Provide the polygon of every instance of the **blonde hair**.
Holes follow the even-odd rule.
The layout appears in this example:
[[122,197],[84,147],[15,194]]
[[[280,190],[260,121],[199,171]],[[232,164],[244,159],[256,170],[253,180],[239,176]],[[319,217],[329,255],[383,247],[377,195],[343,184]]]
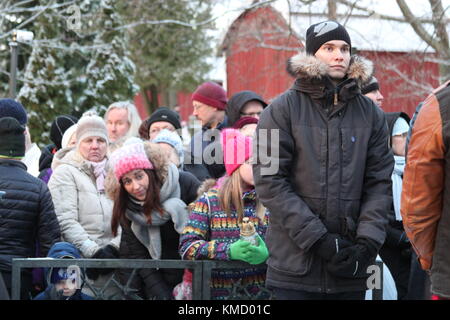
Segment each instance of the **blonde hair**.
[[[231,215],[231,207],[233,206],[237,213],[238,217],[238,223],[241,223],[243,218],[244,212],[244,202],[242,198],[242,189],[240,171],[239,169],[233,172],[231,176],[224,178],[223,183],[219,189],[219,201],[223,210],[229,218]],[[256,215],[261,221],[264,217],[266,208],[261,203],[257,197],[256,200]]]
[[131,137],[139,137],[139,128],[142,122],[142,120],[134,104],[130,102],[126,101],[122,101],[118,102],[115,102],[110,105],[106,111],[104,117],[105,122],[107,121],[108,113],[113,109],[122,109],[127,110],[128,121],[130,126],[128,131],[125,136],[126,138]]

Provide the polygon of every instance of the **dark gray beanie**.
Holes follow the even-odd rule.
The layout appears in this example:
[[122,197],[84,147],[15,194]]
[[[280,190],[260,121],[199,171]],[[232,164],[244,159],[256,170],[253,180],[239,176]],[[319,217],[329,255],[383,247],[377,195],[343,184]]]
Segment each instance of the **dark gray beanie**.
[[16,158],[21,159],[25,154],[25,137],[24,133],[25,129],[15,118],[11,117],[4,117],[0,119],[0,157],[7,158]]
[[306,35],[306,52],[311,55],[314,55],[321,46],[325,43],[329,41],[336,40],[341,40],[347,42],[351,48],[351,42],[349,34],[346,30],[342,25],[335,21],[325,21],[315,24],[311,25],[307,30]]
[[363,84],[361,88],[361,93],[364,95],[373,91],[379,90],[380,89],[379,84],[376,78],[372,76],[369,80],[369,81]]

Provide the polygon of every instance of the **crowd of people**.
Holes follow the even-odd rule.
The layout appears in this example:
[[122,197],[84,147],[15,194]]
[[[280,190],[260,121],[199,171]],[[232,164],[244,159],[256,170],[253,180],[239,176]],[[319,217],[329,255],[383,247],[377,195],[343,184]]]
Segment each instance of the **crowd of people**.
[[[57,115],[50,128],[51,143],[40,150],[31,142],[26,107],[12,99],[0,99],[0,279],[10,295],[12,259],[33,257],[113,259],[236,260],[248,263],[248,268],[213,270],[210,285],[212,299],[224,300],[230,297],[238,284],[240,289],[259,299],[334,300],[364,300],[370,268],[380,258],[392,275],[397,299],[450,299],[450,262],[446,250],[450,244],[450,220],[447,196],[447,150],[450,140],[447,123],[450,113],[450,81],[433,91],[419,107],[412,120],[403,112],[383,112],[383,96],[371,61],[351,54],[351,39],[345,28],[335,21],[325,21],[308,27],[304,50],[288,60],[288,70],[295,78],[293,86],[268,104],[258,93],[246,90],[228,97],[223,87],[213,82],[204,82],[192,94],[193,115],[201,122],[201,129],[193,135],[187,148],[180,134],[182,128],[178,112],[161,106],[144,121],[131,102],[113,102],[102,117],[89,110],[79,119],[71,115]],[[114,276],[134,289],[123,294],[117,286],[108,286],[103,294],[122,299],[191,299],[192,274],[189,269],[141,269],[137,271],[89,268],[78,279],[67,268],[49,268],[22,272],[21,298],[43,300],[90,300]],[[243,237],[243,222],[254,227],[254,243]],[[267,159],[260,156],[270,150]]]

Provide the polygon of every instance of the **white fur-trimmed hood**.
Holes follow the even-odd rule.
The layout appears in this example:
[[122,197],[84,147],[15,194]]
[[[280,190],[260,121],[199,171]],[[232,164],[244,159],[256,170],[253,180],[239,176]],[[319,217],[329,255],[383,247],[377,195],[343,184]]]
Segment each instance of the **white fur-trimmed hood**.
[[[327,70],[328,68],[326,64],[315,57],[306,53],[307,52],[302,51],[288,60],[287,67],[287,71],[293,76],[300,79],[317,78],[321,78],[327,74]],[[374,70],[373,63],[369,60],[353,54],[350,61],[350,66],[347,74],[348,78],[355,79],[359,85],[368,81],[373,74]]]

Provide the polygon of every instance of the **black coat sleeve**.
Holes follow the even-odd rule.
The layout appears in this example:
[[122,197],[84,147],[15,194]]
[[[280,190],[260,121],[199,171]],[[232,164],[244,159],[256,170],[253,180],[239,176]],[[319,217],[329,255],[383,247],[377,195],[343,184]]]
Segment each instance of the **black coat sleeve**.
[[384,112],[378,108],[374,107],[374,119],[371,138],[370,136],[367,152],[363,190],[360,213],[358,220],[357,235],[358,238],[368,238],[376,242],[379,250],[385,240],[386,234],[386,228],[388,221],[387,214],[391,208],[392,202],[392,185],[391,176],[394,166],[394,158],[388,144],[390,138]]
[[188,205],[197,199],[197,191],[201,184],[199,180],[192,174],[189,172],[184,171],[180,171],[179,180],[181,191],[181,200],[187,204]]
[[41,255],[46,256],[49,250],[53,244],[61,240],[61,235],[59,223],[56,216],[52,199],[51,195],[46,184],[40,181],[41,186],[40,195],[40,209],[37,228],[37,232],[38,238],[40,245],[41,251]]

